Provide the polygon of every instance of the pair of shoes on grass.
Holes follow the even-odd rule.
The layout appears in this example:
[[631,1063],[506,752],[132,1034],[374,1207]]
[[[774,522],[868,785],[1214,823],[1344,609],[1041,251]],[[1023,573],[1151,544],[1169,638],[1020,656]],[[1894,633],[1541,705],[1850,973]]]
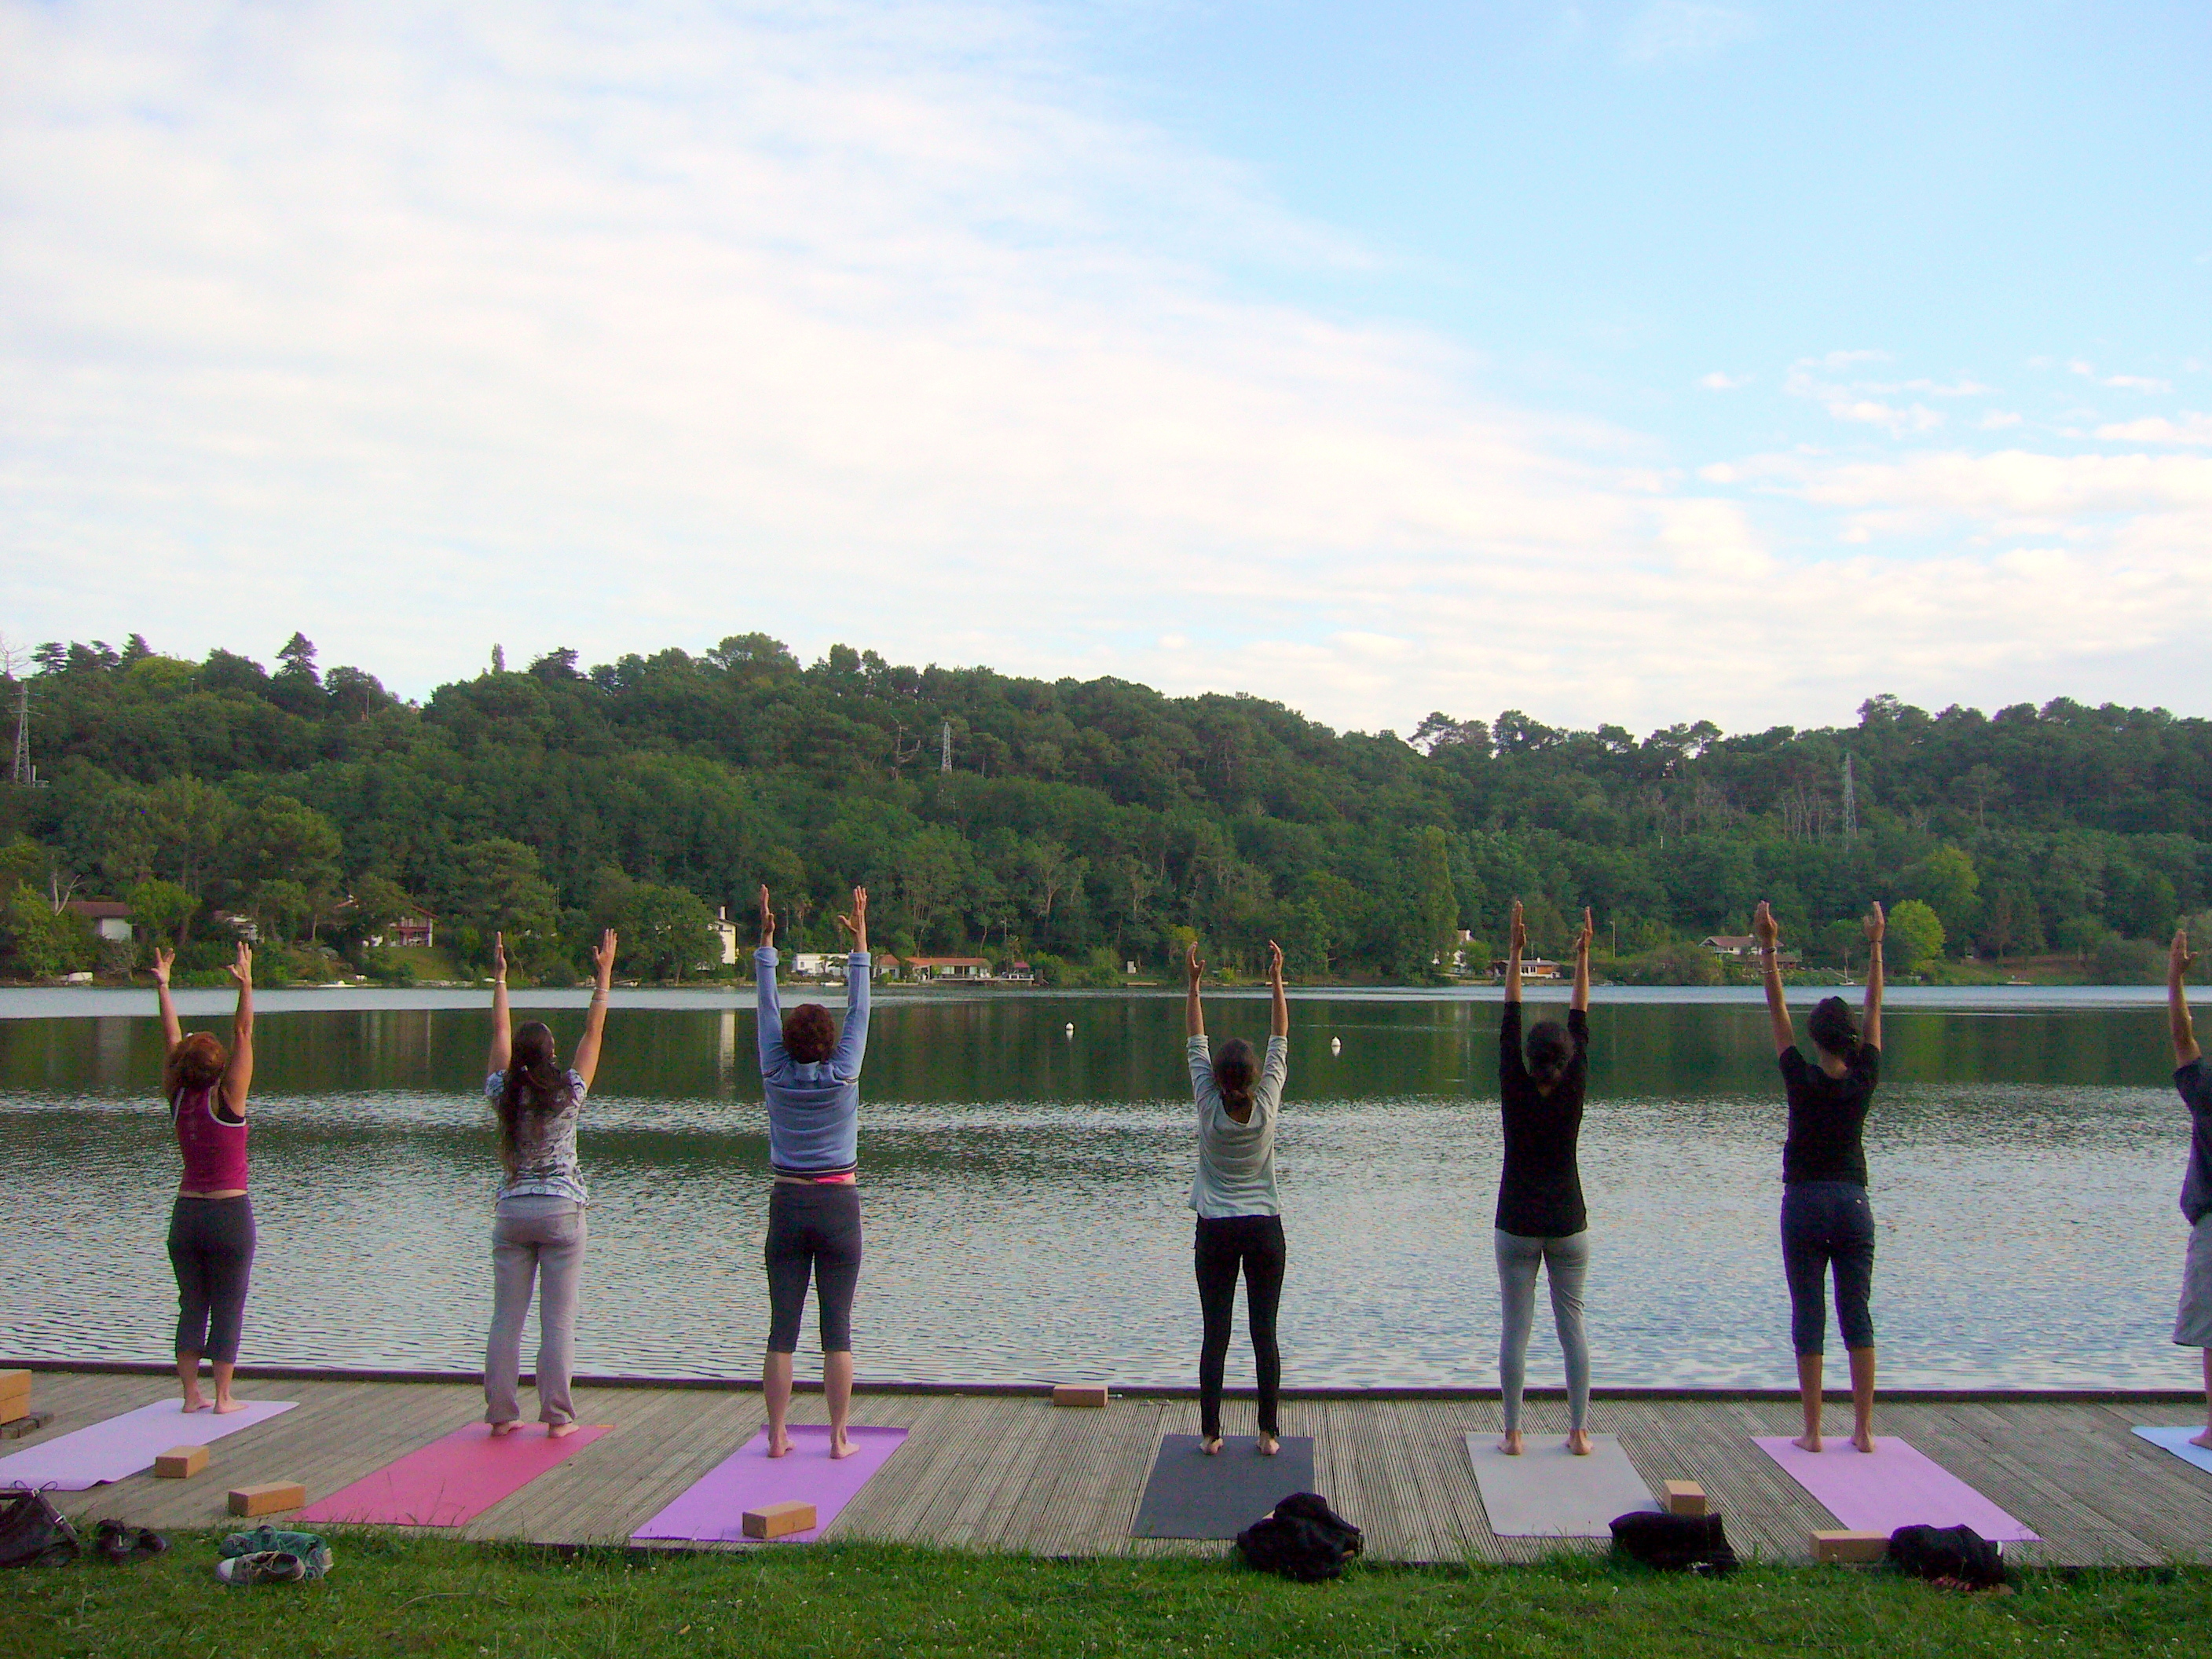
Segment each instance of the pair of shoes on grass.
[[120,1565],[143,1559],[167,1551],[169,1546],[167,1539],[149,1528],[134,1528],[109,1519],[98,1522],[93,1552],[104,1560]]
[[265,1525],[229,1535],[218,1547],[222,1559],[216,1566],[217,1576],[226,1583],[244,1585],[264,1582],[291,1582],[323,1577],[333,1565],[331,1550],[319,1535]]

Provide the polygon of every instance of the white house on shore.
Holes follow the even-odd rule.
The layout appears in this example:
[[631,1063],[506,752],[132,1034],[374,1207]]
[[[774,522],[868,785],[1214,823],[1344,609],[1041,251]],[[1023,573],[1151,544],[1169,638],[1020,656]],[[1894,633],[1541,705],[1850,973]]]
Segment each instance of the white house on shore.
[[128,942],[135,937],[128,904],[118,900],[73,900],[66,902],[65,911],[88,920],[98,939],[106,941]]

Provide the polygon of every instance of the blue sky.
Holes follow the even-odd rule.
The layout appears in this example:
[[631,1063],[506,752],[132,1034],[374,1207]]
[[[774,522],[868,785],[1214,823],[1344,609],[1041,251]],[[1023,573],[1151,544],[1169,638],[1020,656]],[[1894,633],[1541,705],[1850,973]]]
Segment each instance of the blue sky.
[[10,644],[145,631],[161,648],[272,651],[295,627],[416,694],[483,660],[571,644],[593,659],[763,628],[811,656],[840,639],[894,656],[1278,696],[1334,724],[1407,730],[1431,708],[1466,718],[1516,705],[1557,723],[1828,723],[1874,692],[1988,706],[2068,695],[2212,713],[2203,629],[2212,572],[2212,9],[2171,5],[1487,5],[887,3],[222,7],[0,3],[0,629]]

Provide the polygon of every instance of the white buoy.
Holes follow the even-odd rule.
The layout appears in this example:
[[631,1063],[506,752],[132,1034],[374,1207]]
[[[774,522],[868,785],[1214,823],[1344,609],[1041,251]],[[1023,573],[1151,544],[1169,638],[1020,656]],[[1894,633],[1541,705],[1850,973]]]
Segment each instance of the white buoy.
[[1341,1054],[1342,1048],[1341,1038],[1332,1037],[1331,1050],[1333,1055]]
[[1075,1025],[1071,1022],[1065,1025],[1065,1033],[1067,1037],[1072,1038],[1075,1031]]

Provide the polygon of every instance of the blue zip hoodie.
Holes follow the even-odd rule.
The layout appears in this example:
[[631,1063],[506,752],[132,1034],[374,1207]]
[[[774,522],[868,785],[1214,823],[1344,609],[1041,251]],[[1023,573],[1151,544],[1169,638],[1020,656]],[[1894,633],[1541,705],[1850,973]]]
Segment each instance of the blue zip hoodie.
[[870,1000],[870,957],[856,951],[848,957],[848,1006],[841,1036],[829,1060],[810,1064],[795,1061],[784,1047],[775,973],[779,957],[772,946],[756,950],[757,1045],[769,1119],[771,1165],[777,1173],[818,1176],[849,1173],[857,1168],[858,1083],[866,1047]]

